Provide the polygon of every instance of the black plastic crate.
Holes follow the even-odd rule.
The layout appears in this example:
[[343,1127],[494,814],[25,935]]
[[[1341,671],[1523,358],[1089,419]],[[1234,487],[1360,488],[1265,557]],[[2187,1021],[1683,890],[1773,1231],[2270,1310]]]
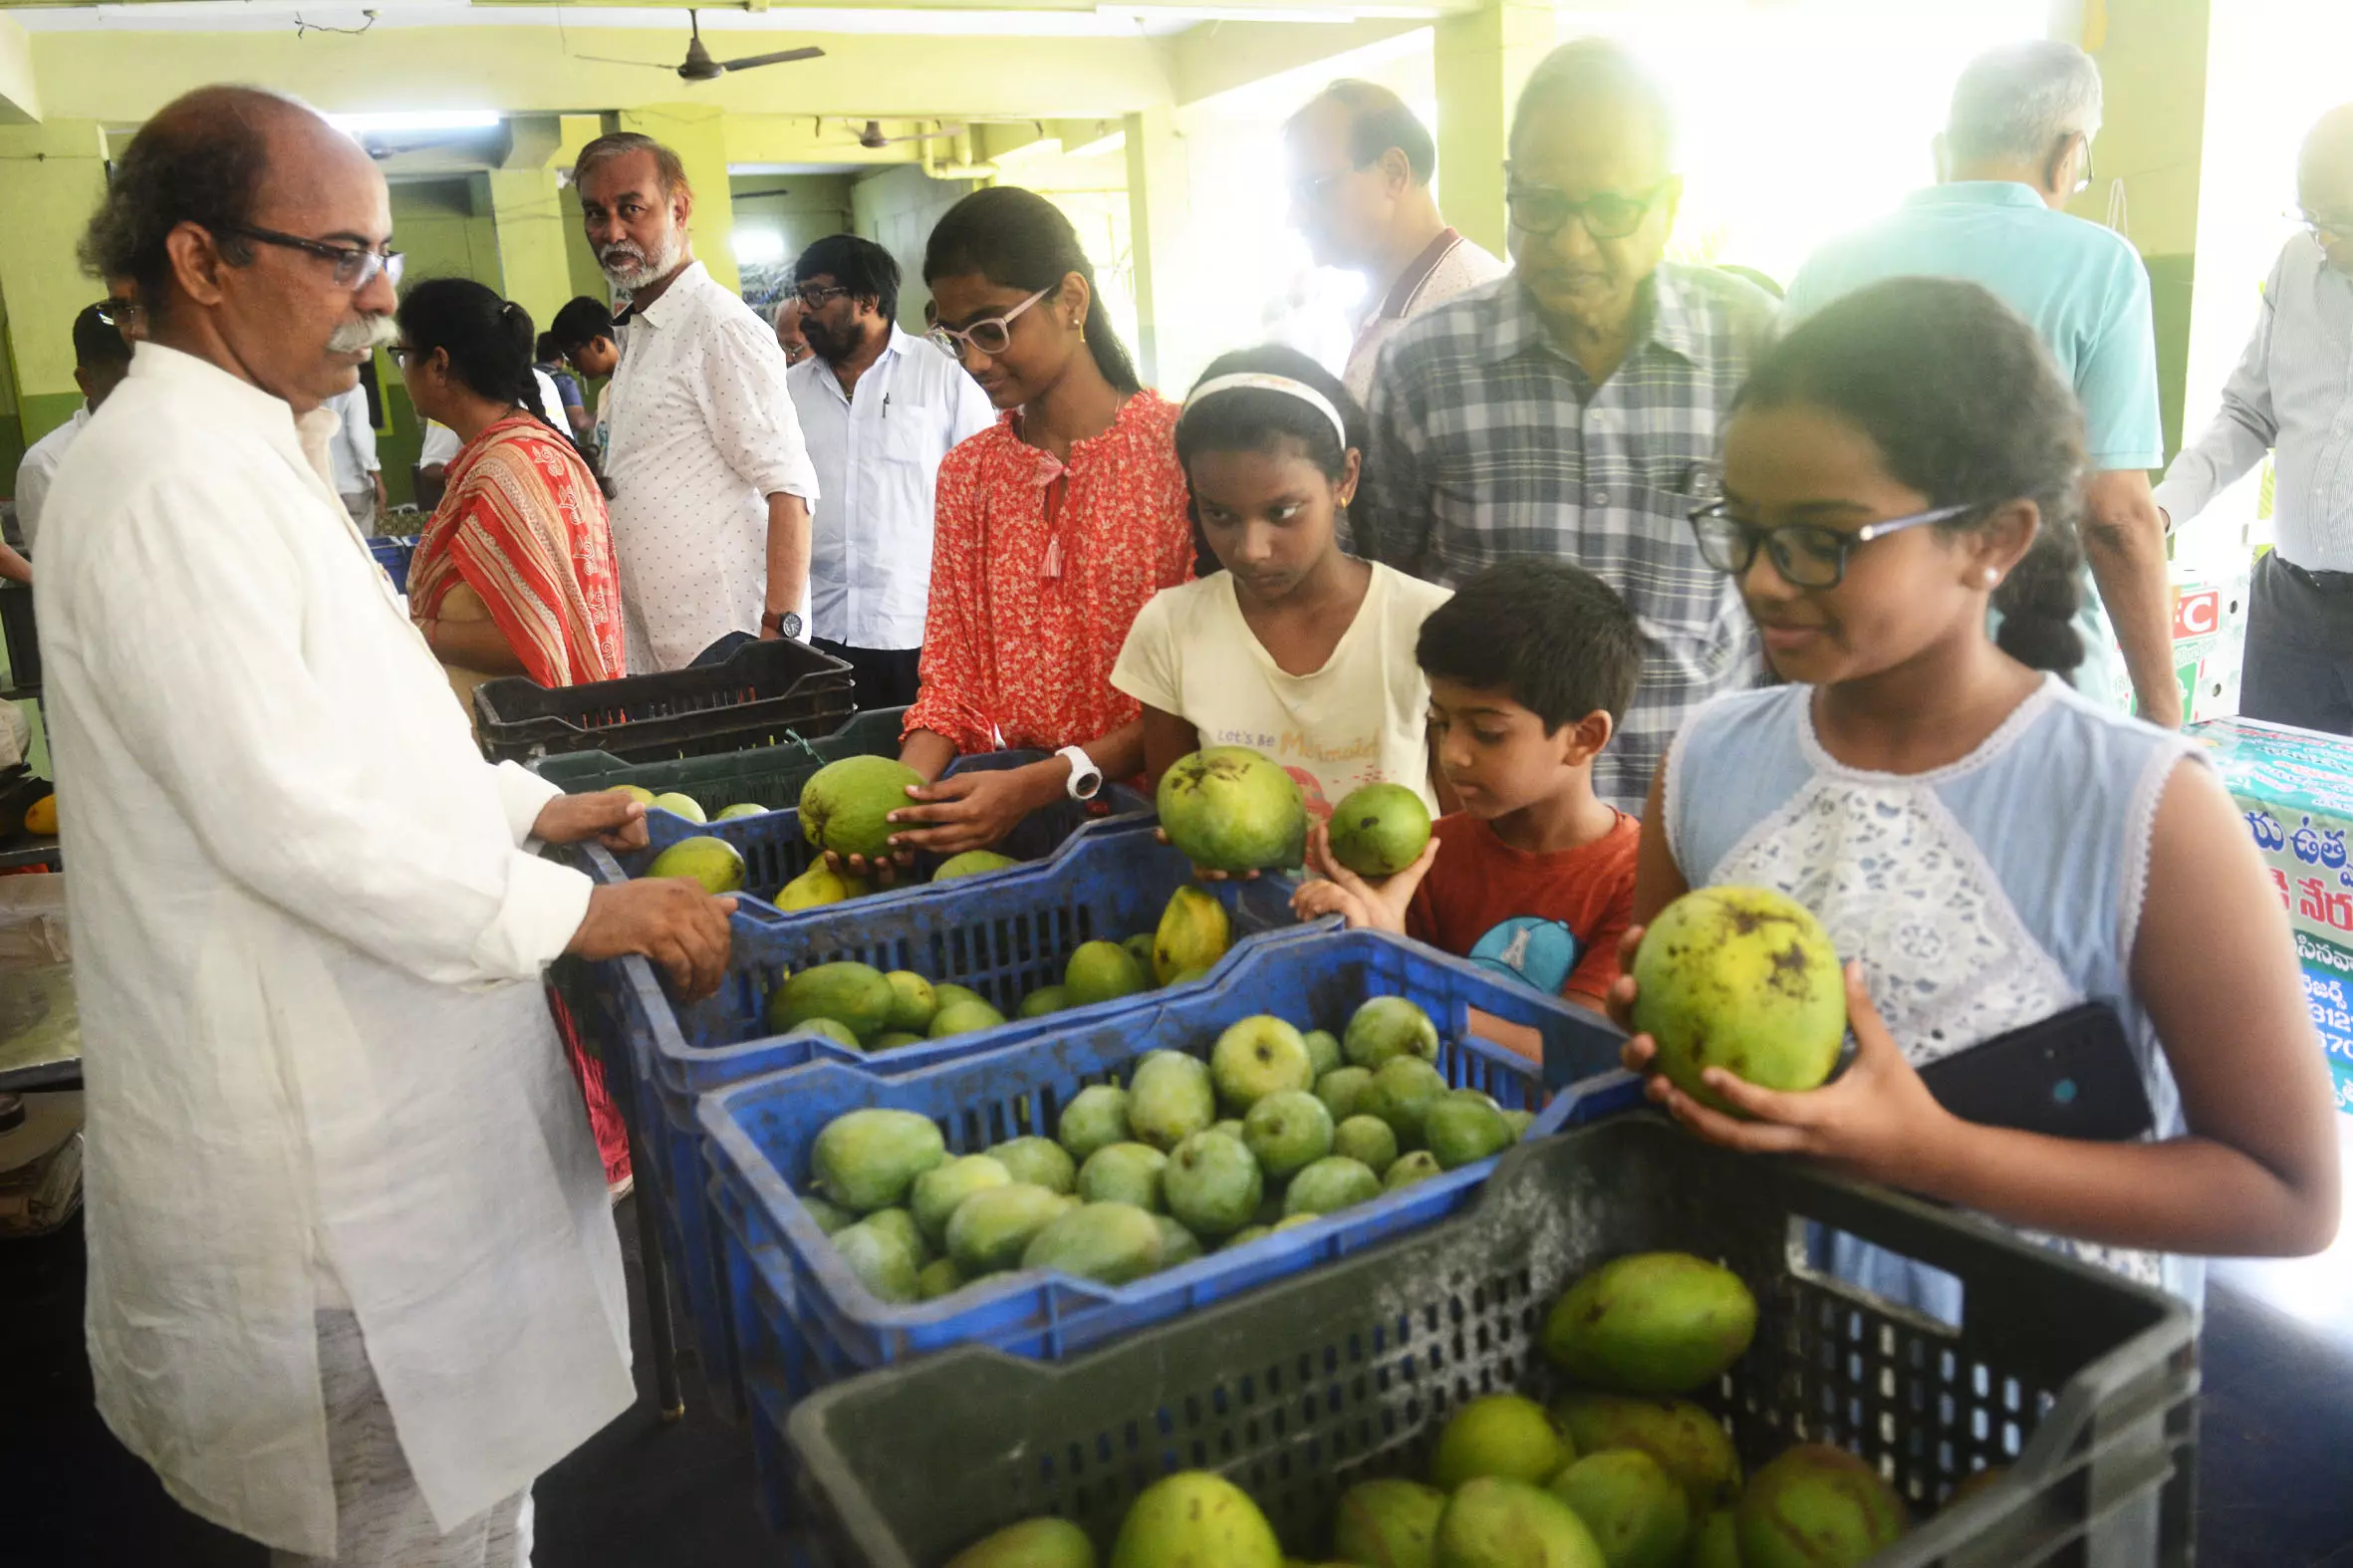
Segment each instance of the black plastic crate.
[[473,696],[483,748],[492,759],[525,761],[556,754],[598,749],[628,761],[710,755],[832,733],[854,710],[852,666],[802,643],[784,639],[748,644],[718,664],[565,687],[548,688],[522,676],[483,681]]
[[[1615,1255],[1671,1247],[1716,1258],[1740,1274],[1759,1300],[1757,1339],[1719,1388],[1695,1396],[1723,1417],[1750,1470],[1794,1441],[1831,1441],[1865,1454],[1923,1516],[1977,1467],[2003,1463],[2008,1473],[1873,1559],[1874,1568],[2021,1568],[2049,1563],[2134,1568],[2188,1564],[2194,1538],[2196,1326],[2187,1304],[1948,1210],[1799,1165],[1740,1156],[1699,1143],[1653,1114],[1620,1117],[1507,1153],[1476,1204],[1459,1217],[1057,1364],[970,1346],[836,1385],[801,1402],[787,1428],[811,1535],[801,1543],[832,1564],[929,1568],[992,1529],[1040,1512],[1073,1518],[1106,1548],[1137,1492],[1174,1469],[1212,1468],[1252,1493],[1294,1558],[1327,1556],[1332,1507],[1344,1487],[1375,1474],[1424,1474],[1438,1429],[1461,1401],[1506,1390],[1547,1398],[1565,1387],[1539,1350],[1546,1311],[1576,1276]],[[1829,1225],[1957,1275],[1966,1294],[1960,1324],[1942,1324],[1810,1271],[1803,1262],[1808,1221]]]

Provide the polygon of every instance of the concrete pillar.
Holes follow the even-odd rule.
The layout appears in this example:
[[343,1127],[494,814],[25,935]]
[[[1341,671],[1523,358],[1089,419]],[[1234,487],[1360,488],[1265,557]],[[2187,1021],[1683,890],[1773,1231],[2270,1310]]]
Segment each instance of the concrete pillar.
[[0,126],[0,164],[8,171],[0,183],[0,292],[8,311],[7,339],[15,405],[0,412],[21,420],[21,440],[27,446],[70,418],[82,399],[74,380],[73,317],[105,294],[104,285],[84,273],[76,251],[91,215],[105,194],[106,138],[98,122],[53,120],[35,126]]
[[565,219],[553,168],[493,169],[486,176],[505,295],[523,306],[541,332],[546,330],[558,309],[572,297],[570,270],[564,231]]
[[1506,234],[1503,189],[1510,113],[1527,76],[1556,43],[1556,13],[1551,0],[1487,0],[1477,11],[1444,17],[1434,28],[1434,78],[1438,104],[1438,192],[1446,220],[1467,237],[1498,256],[1505,254]]
[[710,275],[732,293],[741,287],[731,247],[732,211],[722,111],[714,107],[689,104],[669,104],[619,113],[619,129],[651,135],[673,149],[682,160],[694,198],[689,230],[695,256],[703,262]]
[[1176,364],[1172,353],[1186,317],[1181,291],[1186,279],[1194,275],[1189,265],[1190,223],[1189,179],[1184,144],[1176,130],[1172,109],[1158,107],[1125,116],[1130,233],[1138,326],[1137,363],[1143,381],[1176,397],[1194,367]]

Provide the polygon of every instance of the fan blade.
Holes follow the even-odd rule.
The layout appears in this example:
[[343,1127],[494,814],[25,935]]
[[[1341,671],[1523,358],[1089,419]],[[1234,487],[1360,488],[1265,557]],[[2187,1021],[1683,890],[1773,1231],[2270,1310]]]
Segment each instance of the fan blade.
[[649,67],[674,73],[678,67],[673,63],[637,60],[627,60],[610,57],[571,56],[570,58],[586,62],[614,64]]
[[824,57],[825,51],[820,47],[806,47],[798,49],[719,62],[723,71],[739,71],[776,64],[802,61]]

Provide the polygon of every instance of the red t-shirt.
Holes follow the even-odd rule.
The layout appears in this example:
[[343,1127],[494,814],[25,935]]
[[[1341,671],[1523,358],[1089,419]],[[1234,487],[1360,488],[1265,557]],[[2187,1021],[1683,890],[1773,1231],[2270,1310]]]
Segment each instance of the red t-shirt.
[[1485,821],[1460,812],[1438,819],[1433,829],[1443,848],[1408,907],[1407,933],[1552,994],[1573,994],[1599,1003],[1619,973],[1618,944],[1631,922],[1639,823],[1621,811],[1611,832],[1579,848],[1542,854],[1521,851],[1504,844]]

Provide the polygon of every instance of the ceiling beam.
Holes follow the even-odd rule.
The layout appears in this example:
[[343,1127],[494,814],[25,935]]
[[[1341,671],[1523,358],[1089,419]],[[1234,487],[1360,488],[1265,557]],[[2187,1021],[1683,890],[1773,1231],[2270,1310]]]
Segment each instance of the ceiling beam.
[[[684,53],[684,39],[633,30],[522,27],[383,30],[363,37],[254,33],[48,32],[31,35],[44,112],[121,124],[141,123],[168,101],[195,87],[218,81],[261,81],[330,112],[491,110],[509,114],[577,113],[690,102],[736,114],[840,119],[1116,118],[1142,104],[1168,104],[1171,90],[1163,56],[1150,40],[896,36],[729,32],[721,58],[820,44],[826,58],[765,68],[690,87],[662,65]],[[590,55],[644,64],[602,64]]]

